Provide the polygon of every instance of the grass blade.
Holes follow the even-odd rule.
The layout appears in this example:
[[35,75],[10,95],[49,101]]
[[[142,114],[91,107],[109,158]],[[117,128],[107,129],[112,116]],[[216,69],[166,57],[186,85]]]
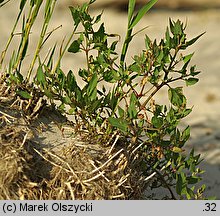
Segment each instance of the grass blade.
[[158,0],[152,0],[150,1],[146,4],[146,5],[141,8],[131,22],[129,28],[130,29],[134,28],[143,17],[154,5]]
[[20,5],[20,10],[23,10],[24,7],[27,1],[28,0],[21,0]]
[[0,0],[0,9],[2,7],[10,1],[11,0],[9,0],[5,2],[4,1],[6,0]]
[[136,0],[129,0],[128,13],[128,25],[130,26],[134,11],[135,8]]

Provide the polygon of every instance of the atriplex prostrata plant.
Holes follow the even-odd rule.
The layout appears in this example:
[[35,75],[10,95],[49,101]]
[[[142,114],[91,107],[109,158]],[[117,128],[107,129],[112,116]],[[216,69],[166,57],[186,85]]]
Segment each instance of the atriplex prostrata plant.
[[[41,61],[40,51],[47,38],[47,29],[56,1],[46,0],[44,23],[34,57],[25,79],[24,80],[20,70],[27,51],[31,27],[35,21],[42,3],[40,0],[30,2],[30,10],[27,19],[23,19],[23,24],[21,42],[17,52],[13,53],[8,69],[9,83],[16,81],[16,86],[30,82],[31,75],[35,76],[33,86],[49,98],[51,102],[60,101],[59,109],[63,112],[74,115],[77,124],[89,131],[100,144],[112,144],[109,138],[113,135],[119,137],[115,145],[123,143],[124,146],[131,145],[136,146],[135,151],[139,151],[143,159],[141,165],[149,188],[164,187],[168,189],[173,199],[177,198],[173,190],[174,185],[180,199],[200,199],[205,186],[198,189],[194,185],[200,181],[199,175],[203,172],[197,167],[201,161],[199,155],[195,155],[193,149],[188,156],[184,151],[184,146],[190,136],[190,126],[181,131],[178,127],[180,121],[190,113],[191,109],[187,107],[187,100],[183,93],[183,86],[173,87],[173,82],[182,81],[188,86],[192,85],[198,82],[196,66],[191,66],[190,62],[193,54],[186,54],[184,51],[198,40],[202,34],[188,41],[185,32],[186,27],[180,20],[174,21],[170,20],[164,38],[159,42],[152,40],[146,35],[145,40],[145,49],[139,54],[134,56],[132,64],[127,64],[126,57],[129,46],[134,36],[133,29],[157,0],[152,0],[135,13],[136,0],[129,0],[127,34],[120,54],[116,50],[119,40],[118,35],[106,33],[104,23],[100,24],[102,14],[92,18],[89,12],[89,6],[96,1],[92,0],[81,7],[70,7],[74,25],[73,31],[67,42],[61,46],[59,59],[54,66],[53,61],[56,45],[50,52],[48,60]],[[66,75],[62,70],[60,64],[63,56],[67,50],[72,53],[84,52],[88,67],[79,70],[78,74],[85,83],[83,87],[77,83],[74,71],[70,70]],[[169,106],[156,104],[154,97],[162,87],[168,87]],[[1,59],[0,66],[2,66],[5,54],[14,35],[14,31],[27,1],[21,1],[19,15]],[[23,98],[29,99],[33,96],[31,90],[23,88],[16,93]],[[33,74],[33,67],[37,59],[39,64],[37,73]],[[106,88],[106,84],[111,84],[112,87]],[[84,30],[78,30],[80,26]],[[108,42],[115,38],[113,42]]]

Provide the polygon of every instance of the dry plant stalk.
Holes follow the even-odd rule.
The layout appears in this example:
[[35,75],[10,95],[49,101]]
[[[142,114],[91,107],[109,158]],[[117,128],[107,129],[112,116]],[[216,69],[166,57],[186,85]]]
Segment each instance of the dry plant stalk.
[[[85,199],[129,199],[140,198],[141,194],[140,191],[143,191],[144,181],[137,169],[134,171],[130,165],[125,153],[124,154],[125,149],[112,148],[112,146],[103,147],[99,144],[93,144],[85,143],[85,145],[78,145],[73,143],[71,146],[67,146],[55,153],[49,152],[48,150],[44,150],[45,156],[50,163],[54,165],[51,171],[51,177],[54,178],[49,188],[53,188],[53,198],[58,196],[62,199]],[[105,155],[107,151],[109,155]],[[98,151],[98,154],[95,152]]]

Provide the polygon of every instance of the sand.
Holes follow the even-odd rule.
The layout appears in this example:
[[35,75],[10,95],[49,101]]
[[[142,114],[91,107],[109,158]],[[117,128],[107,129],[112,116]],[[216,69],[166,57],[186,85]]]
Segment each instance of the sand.
[[[219,38],[220,32],[220,10],[217,9],[220,4],[218,0],[209,1],[205,0],[194,0],[193,3],[198,5],[211,4],[210,9],[199,9],[194,6],[190,9],[186,10],[170,10],[170,5],[164,5],[162,10],[155,9],[144,18],[136,30],[146,26],[150,27],[143,33],[139,34],[133,42],[129,52],[129,56],[139,53],[144,47],[144,34],[148,34],[152,38],[160,39],[164,34],[169,18],[175,19],[187,20],[188,26],[187,31],[189,39],[203,32],[207,32],[196,44],[190,48],[189,52],[195,52],[193,60],[193,64],[197,64],[199,70],[201,70],[200,81],[197,85],[184,89],[187,96],[189,105],[193,106],[193,112],[182,123],[182,125],[191,125],[191,138],[188,143],[188,147],[194,147],[197,153],[201,153],[204,158],[202,166],[206,171],[203,181],[208,186],[207,195],[215,196],[220,200],[220,107],[220,84],[220,42]],[[70,34],[72,26],[72,20],[68,9],[63,2],[59,4],[50,27],[52,29],[62,24],[62,28],[53,35],[52,43],[56,41],[60,44],[64,36]],[[126,13],[118,10],[102,6],[104,9],[103,19],[106,24],[107,32],[118,33],[123,37],[125,32],[127,20]],[[10,32],[16,13],[15,2],[6,5],[0,14],[0,50],[2,50]],[[84,60],[81,55],[74,56],[67,53],[62,65],[65,71],[73,68],[76,73],[76,68],[81,67],[85,64]],[[53,137],[53,140],[59,140],[61,136],[56,132],[52,134],[41,134],[51,142],[50,137]],[[164,97],[167,93],[166,90],[162,90],[156,101],[163,103]],[[37,24],[32,36],[32,45],[34,48],[34,43],[39,27]],[[101,10],[96,8],[92,13],[97,14]],[[44,48],[48,49],[53,44],[49,44]],[[130,57],[128,57],[128,62],[130,61]],[[58,137],[54,137],[55,133]]]
[[[158,1],[155,6],[156,8],[173,9],[196,9],[207,8],[220,7],[220,2],[217,0],[211,0],[213,1],[207,0],[158,0]],[[121,6],[121,8],[125,8],[122,6],[128,3],[128,0],[96,0],[96,4],[95,7],[107,7],[105,6],[117,7]],[[136,2],[139,6],[140,5],[144,4],[148,1],[144,0],[136,0]],[[74,1],[75,4],[82,4],[88,1],[84,0],[76,0],[78,1]],[[73,3],[73,1],[69,0],[71,1],[68,2]]]

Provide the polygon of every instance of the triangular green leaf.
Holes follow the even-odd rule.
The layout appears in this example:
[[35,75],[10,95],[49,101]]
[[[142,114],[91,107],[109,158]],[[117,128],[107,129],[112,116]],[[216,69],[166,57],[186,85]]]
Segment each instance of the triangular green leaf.
[[18,93],[17,94],[20,96],[24,99],[31,99],[32,97],[27,91],[23,91],[21,90],[16,92]]
[[190,78],[185,80],[187,86],[190,86],[195,84],[200,80],[197,78]]
[[192,54],[190,54],[186,56],[183,57],[183,59],[184,63],[188,63],[191,59],[194,54],[193,52]]
[[181,138],[185,143],[190,137],[190,127],[189,126],[187,127],[186,128],[183,132]]
[[74,21],[75,29],[77,28],[81,20],[80,19],[80,13],[76,7],[71,7],[73,6],[69,7],[72,15],[72,17]]
[[203,32],[203,33],[194,38],[189,41],[187,41],[183,46],[182,44],[181,49],[185,49],[195,43],[201,36],[205,34],[205,32]]
[[45,75],[43,72],[42,66],[40,65],[37,70],[37,77],[36,75],[37,80],[41,85],[45,85],[46,84],[46,80]]
[[123,132],[127,132],[128,128],[128,124],[126,120],[118,118],[109,117],[108,119],[110,123],[113,127],[115,127],[119,129]]
[[68,52],[75,53],[79,52],[80,48],[80,44],[79,40],[75,40],[75,42],[74,40],[68,49]]
[[170,88],[168,91],[169,99],[170,101],[174,106],[181,107],[186,104],[186,97],[183,95],[182,88],[178,87],[176,88]]
[[119,105],[118,108],[118,112],[120,117],[123,118],[125,116],[125,112],[124,109],[122,109]]
[[91,100],[92,100],[96,99],[97,93],[97,88],[98,78],[97,74],[94,74],[88,84],[87,91],[87,93]]
[[153,116],[152,119],[152,123],[155,128],[160,128],[163,124],[163,119],[162,118],[157,116]]
[[186,189],[186,178],[184,173],[180,173],[182,174],[177,174],[176,190],[177,194],[182,195],[183,195]]
[[172,149],[173,152],[178,153],[183,152],[183,149],[182,149],[178,147],[174,146]]
[[70,70],[67,75],[67,82],[68,88],[71,92],[72,91],[78,87],[76,81],[76,79],[72,71]]

